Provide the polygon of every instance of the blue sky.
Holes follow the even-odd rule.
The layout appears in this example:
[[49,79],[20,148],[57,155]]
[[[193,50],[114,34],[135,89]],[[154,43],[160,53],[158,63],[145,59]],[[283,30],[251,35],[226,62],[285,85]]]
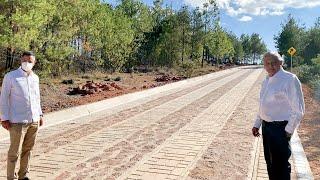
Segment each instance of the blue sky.
[[[267,44],[267,48],[272,51],[276,50],[273,38],[281,29],[281,23],[284,23],[288,16],[288,14],[292,14],[294,18],[298,20],[299,24],[306,27],[307,29],[314,25],[317,17],[320,17],[320,0],[216,0],[219,6],[221,13],[221,24],[224,28],[233,32],[239,37],[242,33],[249,34],[256,33],[260,34],[263,40]],[[191,7],[201,7],[203,3],[208,0],[164,0],[164,4],[172,4],[173,8],[177,9],[183,5],[187,5]],[[140,0],[152,7],[153,0]],[[109,2],[113,3],[117,0],[106,0]]]

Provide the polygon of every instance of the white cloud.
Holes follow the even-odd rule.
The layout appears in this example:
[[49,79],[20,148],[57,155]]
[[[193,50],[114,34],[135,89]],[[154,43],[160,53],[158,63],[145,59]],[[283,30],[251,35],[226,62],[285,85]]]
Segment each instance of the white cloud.
[[204,3],[209,2],[206,0],[184,0],[184,3],[193,7],[200,7],[201,8],[202,7]]
[[252,19],[252,17],[248,16],[244,16],[240,18],[239,21],[248,22],[246,21],[251,21]]
[[[275,16],[284,14],[287,8],[311,8],[315,7],[320,6],[320,0],[217,0],[217,3],[220,8],[226,11],[228,15],[236,17],[242,16],[258,16],[271,15]],[[208,0],[184,0],[184,3],[194,7],[202,7],[204,3],[208,2]],[[240,21],[243,17],[239,19]]]

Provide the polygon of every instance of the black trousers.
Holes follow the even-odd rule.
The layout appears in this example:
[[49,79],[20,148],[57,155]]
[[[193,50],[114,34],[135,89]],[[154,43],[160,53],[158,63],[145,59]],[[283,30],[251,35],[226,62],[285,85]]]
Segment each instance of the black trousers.
[[269,122],[263,121],[262,126],[263,145],[264,147],[264,154],[267,166],[268,175],[270,180],[290,180],[291,166],[288,160],[290,159],[291,153],[290,145],[288,139],[286,135],[285,128],[287,121],[275,122]]

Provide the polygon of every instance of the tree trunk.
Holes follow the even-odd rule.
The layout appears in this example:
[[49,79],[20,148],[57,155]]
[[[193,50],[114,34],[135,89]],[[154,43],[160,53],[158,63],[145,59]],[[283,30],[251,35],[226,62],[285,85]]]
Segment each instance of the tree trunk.
[[13,68],[14,56],[14,52],[13,48],[9,47],[8,47],[6,51],[6,64],[5,69],[11,69]]
[[184,61],[184,57],[185,43],[185,30],[183,27],[183,35],[182,39],[183,37],[182,42],[182,63]]
[[204,63],[205,53],[205,47],[203,47],[203,51],[201,64],[202,68],[204,67]]
[[[11,69],[13,68],[14,54],[14,47],[13,49],[11,42],[8,47],[6,49],[6,64],[5,69]],[[13,24],[12,19],[12,15],[14,12],[14,2],[10,2],[10,9],[8,15],[7,13],[7,17],[10,21],[9,23],[11,28],[12,36],[11,38],[14,38],[14,36],[17,31],[17,29],[15,25]]]

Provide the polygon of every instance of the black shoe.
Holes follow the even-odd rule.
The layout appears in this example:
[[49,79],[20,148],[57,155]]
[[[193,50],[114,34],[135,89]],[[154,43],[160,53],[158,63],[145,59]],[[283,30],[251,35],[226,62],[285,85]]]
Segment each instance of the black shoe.
[[22,179],[17,179],[20,180],[31,180],[27,177],[26,177]]

